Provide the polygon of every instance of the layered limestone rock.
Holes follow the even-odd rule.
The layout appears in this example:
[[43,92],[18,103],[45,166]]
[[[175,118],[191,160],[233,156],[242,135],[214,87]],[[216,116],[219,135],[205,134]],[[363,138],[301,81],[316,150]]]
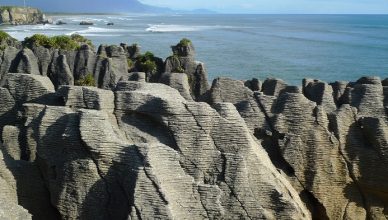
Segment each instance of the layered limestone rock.
[[[18,203],[30,211],[35,219],[49,218],[54,219],[60,216],[65,219],[81,218],[86,219],[119,219],[123,218],[140,219],[160,218],[165,219],[176,219],[275,218],[309,219],[311,215],[289,182],[279,173],[271,162],[266,152],[250,133],[242,118],[232,104],[220,103],[211,108],[208,104],[188,101],[176,90],[163,84],[152,84],[141,82],[120,81],[115,92],[89,87],[62,86],[54,96],[61,100],[61,106],[34,104],[24,104],[20,134],[13,132],[17,127],[5,126],[3,140],[7,147],[2,151],[10,153],[13,162],[21,164],[24,160],[19,158],[19,154],[35,152],[35,157],[23,157],[31,162],[28,169],[38,168],[39,174],[31,171],[29,178],[35,181],[37,190],[33,192],[24,185],[25,177],[19,180],[22,185],[18,192],[22,192],[24,201]],[[28,75],[10,74],[8,82],[18,82]],[[28,168],[2,167],[16,173]],[[18,84],[19,90],[27,92],[28,84]],[[47,93],[35,89],[35,94],[44,97]],[[44,184],[47,190],[38,191],[39,182]],[[10,90],[17,84],[10,84],[5,90]],[[29,99],[24,102],[35,102],[40,99]],[[41,196],[41,201],[37,201],[37,193]],[[39,206],[46,211],[37,212]],[[10,94],[19,94],[11,90]]]
[[188,39],[184,39],[175,46],[172,46],[173,56],[167,58],[165,62],[165,72],[171,73],[176,72],[181,72],[187,74],[190,87],[190,91],[193,99],[196,100],[203,100],[205,95],[209,88],[207,77],[207,73],[204,64],[195,60],[195,50],[193,45]]
[[[31,219],[383,219],[387,218],[388,166],[388,82],[377,77],[364,77],[355,82],[335,82],[330,84],[317,80],[305,79],[300,87],[288,85],[280,79],[267,79],[262,83],[256,79],[243,81],[217,77],[209,90],[203,65],[194,62],[194,48],[190,42],[183,41],[172,49],[175,55],[166,60],[166,71],[153,74],[131,71],[131,61],[141,56],[137,45],[102,46],[95,52],[93,47],[84,45],[75,50],[52,49],[34,45],[31,49],[9,46],[1,52],[0,67],[0,218]],[[91,75],[99,88],[88,86],[73,86]],[[25,73],[8,73],[13,71]]]
[[[228,79],[216,79],[213,83],[210,96],[212,102],[229,102],[234,104],[253,134],[267,151],[272,161],[290,181],[311,212],[314,219],[385,219],[388,214],[384,211],[387,201],[385,195],[386,165],[384,160],[387,140],[387,120],[384,108],[386,97],[384,82],[375,77],[364,77],[354,83],[340,82],[329,84],[316,80],[304,80],[303,89],[286,85],[280,80],[269,79],[265,81],[260,92],[251,92],[239,81]],[[250,83],[244,85],[250,87]]]
[[2,6],[1,8],[0,6],[0,23],[3,24],[19,25],[34,24],[50,23],[50,19],[47,19],[46,17],[39,9],[27,7]]
[[[0,51],[0,86],[5,83],[6,74],[10,72],[17,73],[25,73],[45,76],[49,76],[56,89],[61,86],[79,84],[88,77],[92,77],[95,81],[88,85],[94,85],[100,88],[114,90],[119,80],[125,80],[144,81],[158,83],[164,83],[178,89],[186,99],[203,100],[207,99],[207,92],[209,88],[206,71],[203,63],[195,62],[194,55],[194,48],[191,42],[188,46],[177,46],[174,50],[177,55],[166,59],[165,65],[163,59],[156,57],[147,51],[143,56],[140,52],[140,47],[134,44],[130,46],[123,44],[119,46],[113,45],[100,45],[96,53],[94,46],[81,42],[79,48],[72,50],[68,50],[45,47],[35,43],[27,47],[20,42],[10,38],[10,40],[4,40],[1,44],[5,49]],[[183,75],[175,74],[178,69],[180,73],[185,72]],[[173,63],[175,58],[177,63]]]

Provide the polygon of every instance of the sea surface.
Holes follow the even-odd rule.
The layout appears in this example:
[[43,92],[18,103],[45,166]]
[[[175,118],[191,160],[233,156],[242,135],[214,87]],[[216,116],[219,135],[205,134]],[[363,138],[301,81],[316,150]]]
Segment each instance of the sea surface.
[[[64,25],[6,26],[0,27],[17,39],[22,40],[26,37],[37,33],[55,35],[78,33],[92,40],[95,45],[103,44],[136,43],[142,46],[142,51],[152,51],[155,55],[165,58],[171,54],[170,46],[176,44],[183,37],[190,38],[196,47],[197,60],[205,62],[211,80],[219,76],[225,76],[237,79],[249,79],[254,77],[263,80],[268,77],[274,77],[281,78],[291,84],[300,85],[303,78],[311,78],[332,81],[340,80],[353,81],[364,75],[375,75],[384,78],[388,78],[388,15],[177,15],[127,14],[129,15],[53,15],[54,22],[60,20],[68,23]],[[80,21],[93,21],[95,26],[79,26]],[[113,22],[115,26],[107,26],[107,22]]]

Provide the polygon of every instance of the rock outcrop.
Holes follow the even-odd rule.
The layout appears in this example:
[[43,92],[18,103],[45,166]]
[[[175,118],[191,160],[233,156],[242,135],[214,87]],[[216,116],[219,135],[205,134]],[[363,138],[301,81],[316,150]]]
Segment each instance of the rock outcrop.
[[39,9],[27,7],[2,6],[1,8],[0,6],[0,24],[22,25],[36,24],[40,24],[51,23],[51,20],[47,18],[46,17]]
[[[96,54],[93,47],[84,45],[75,50],[52,49],[37,46],[30,49],[6,47],[1,58],[0,118],[0,218],[31,219],[387,219],[388,159],[388,82],[377,77],[364,77],[355,82],[335,82],[330,84],[318,80],[304,79],[301,87],[288,85],[280,79],[267,79],[262,83],[257,79],[243,81],[226,78],[215,78],[210,89],[204,81],[206,77],[203,66],[194,62],[192,45],[182,42],[173,49],[176,55],[167,59],[165,71],[150,75],[145,72],[128,72],[130,61],[142,56],[134,46],[101,46]],[[98,87],[72,85],[92,74]],[[175,72],[179,66],[187,73]]]
[[226,102],[233,103],[245,121],[251,132],[267,151],[273,163],[291,183],[312,214],[313,219],[387,219],[387,213],[383,210],[387,203],[385,189],[387,167],[384,159],[387,146],[388,125],[387,114],[384,110],[384,102],[387,98],[386,90],[382,81],[376,77],[365,77],[353,83],[337,83],[329,84],[316,80],[304,80],[302,88],[288,86],[280,80],[270,79],[264,82],[261,91],[251,91],[240,81],[222,78],[214,80],[211,92],[211,103]]
[[206,99],[206,93],[209,88],[206,70],[204,64],[195,60],[195,50],[192,42],[186,39],[184,39],[175,46],[172,46],[173,56],[167,58],[165,62],[165,72],[173,73],[174,72],[178,72],[187,74],[190,87],[190,91],[193,99],[198,101]]

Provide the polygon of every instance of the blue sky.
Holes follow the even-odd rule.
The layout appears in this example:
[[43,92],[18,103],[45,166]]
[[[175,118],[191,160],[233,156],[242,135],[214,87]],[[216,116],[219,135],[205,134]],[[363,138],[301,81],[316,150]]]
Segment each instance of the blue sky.
[[198,8],[211,9],[219,12],[232,13],[345,13],[388,14],[388,0],[140,0],[141,2],[152,5],[169,7],[175,9],[191,9]]

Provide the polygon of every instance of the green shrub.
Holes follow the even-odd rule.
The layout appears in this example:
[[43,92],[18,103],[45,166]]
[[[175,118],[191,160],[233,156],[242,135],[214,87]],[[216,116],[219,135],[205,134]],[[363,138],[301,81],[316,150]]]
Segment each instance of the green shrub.
[[187,39],[188,38],[185,38],[181,39],[181,40],[178,44],[177,46],[182,46],[186,47],[192,44],[191,40]]
[[180,73],[184,73],[185,71],[183,67],[181,66],[179,66],[173,70],[173,72]]
[[134,63],[133,62],[132,60],[128,58],[127,60],[128,68],[131,69],[132,68]]
[[53,47],[55,48],[67,50],[71,50],[78,49],[80,46],[80,44],[73,40],[68,36],[63,35],[59,36],[55,36],[51,38],[52,41],[54,46]]
[[9,39],[13,39],[9,34],[3,31],[0,31],[0,41],[8,40]]
[[72,50],[79,49],[81,45],[86,43],[87,44],[92,45],[91,41],[77,34],[74,34],[70,36],[63,35],[50,37],[40,34],[36,34],[30,37],[26,37],[23,43],[25,47],[31,48],[35,45],[38,46],[42,46],[46,48],[52,48],[68,50]]
[[71,37],[71,39],[77,42],[82,44],[86,44],[90,46],[93,46],[92,42],[90,42],[92,41],[78,34],[73,34],[69,37]]
[[75,81],[75,85],[78,86],[96,86],[95,80],[92,74],[91,75],[90,73],[85,76],[80,78],[80,79]]
[[3,11],[8,10],[8,11],[12,9],[13,8],[15,8],[15,6],[0,6],[0,11]]
[[152,73],[156,71],[157,69],[157,65],[155,61],[155,57],[153,53],[148,51],[144,53],[146,54],[140,55],[141,56],[137,57],[136,66],[139,70],[140,71],[148,73]]
[[30,37],[26,37],[23,43],[24,45],[25,46],[31,48],[34,46],[32,45],[47,47],[45,48],[50,48],[54,47],[53,41],[48,36],[41,34],[36,34]]
[[157,70],[157,66],[155,62],[151,60],[146,60],[145,62],[141,62],[140,65],[139,64],[141,70],[140,71],[148,73],[152,73],[156,71]]

